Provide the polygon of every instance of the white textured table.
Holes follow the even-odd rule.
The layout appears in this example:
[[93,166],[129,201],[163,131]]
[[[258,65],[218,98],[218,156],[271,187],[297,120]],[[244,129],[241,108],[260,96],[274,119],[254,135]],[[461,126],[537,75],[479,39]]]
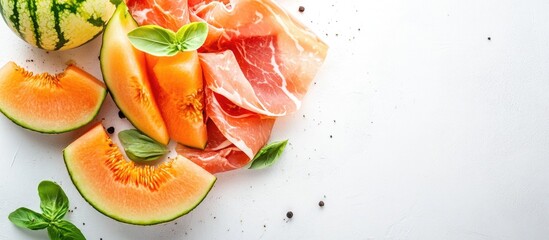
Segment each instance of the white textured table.
[[[58,181],[68,194],[73,211],[67,215],[89,239],[117,240],[130,239],[487,239],[548,239],[549,228],[549,2],[540,0],[520,1],[430,0],[342,1],[278,0],[281,4],[326,40],[331,47],[328,58],[298,113],[277,122],[271,139],[289,138],[291,143],[280,161],[272,168],[261,171],[242,170],[218,175],[217,184],[202,204],[191,213],[170,223],[147,227],[122,224],[102,215],[85,202],[70,181],[62,159],[61,150],[83,131],[53,136],[34,133],[17,127],[4,117],[0,116],[0,239],[45,239],[45,231],[33,232],[17,228],[7,220],[8,213],[21,206],[39,209],[36,187],[42,179]],[[98,61],[100,38],[77,50],[48,53],[29,47],[13,35],[5,24],[0,23],[0,65],[12,60],[35,71],[61,71],[70,59],[97,77],[101,77]],[[109,96],[101,115],[106,125],[123,126]],[[289,209],[295,216],[288,222],[285,215]],[[297,12],[300,5],[305,6],[305,13]],[[323,208],[318,207],[319,200],[326,202]]]

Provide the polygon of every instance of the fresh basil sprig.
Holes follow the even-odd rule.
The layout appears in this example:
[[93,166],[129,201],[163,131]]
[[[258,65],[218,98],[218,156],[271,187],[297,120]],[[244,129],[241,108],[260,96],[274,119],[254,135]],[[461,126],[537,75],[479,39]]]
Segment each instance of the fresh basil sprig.
[[167,147],[157,142],[139,131],[135,129],[130,129],[119,132],[118,136],[123,146],[127,156],[131,159],[135,161],[151,161],[156,160],[168,152]]
[[44,181],[38,185],[38,191],[41,202],[40,207],[45,217],[51,220],[55,220],[62,219],[67,212],[68,212],[69,204],[68,198],[60,187],[56,184],[52,182],[48,181]]
[[184,25],[176,33],[169,29],[166,29],[156,25],[148,25],[139,27],[129,32],[128,37],[132,45],[136,48],[144,52],[157,56],[172,56],[181,51],[191,51],[200,48],[206,40],[208,32],[208,25],[203,22],[195,22]]
[[252,163],[249,169],[261,169],[266,168],[274,164],[279,158],[283,152],[287,144],[288,140],[274,142],[264,146],[254,157],[252,160]]
[[48,229],[48,234],[50,238],[50,240],[78,240],[85,239],[83,235],[79,229],[73,224],[65,220],[59,220],[61,221],[54,222]]
[[23,228],[27,228],[33,230],[47,229],[50,240],[84,240],[86,239],[79,229],[71,223],[62,219],[68,211],[69,201],[66,195],[59,185],[50,181],[42,181],[38,187],[38,191],[41,202],[40,206],[43,212],[42,214],[33,211],[27,208],[20,208],[9,214],[8,219],[17,226]]

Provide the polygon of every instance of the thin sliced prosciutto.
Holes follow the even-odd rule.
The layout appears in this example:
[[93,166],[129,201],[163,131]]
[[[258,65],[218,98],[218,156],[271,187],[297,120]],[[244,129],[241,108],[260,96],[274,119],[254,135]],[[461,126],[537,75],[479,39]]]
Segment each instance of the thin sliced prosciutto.
[[205,44],[198,50],[205,81],[206,114],[208,133],[208,143],[205,150],[193,149],[178,144],[177,152],[193,161],[212,173],[227,171],[246,166],[258,151],[268,142],[276,117],[293,113],[299,109],[302,100],[325,58],[328,47],[313,33],[289,15],[272,0],[186,0],[129,0],[128,5],[138,23],[173,24],[168,26],[181,26],[189,16],[191,21],[203,21],[209,25],[209,33]]
[[206,106],[207,114],[210,118],[207,124],[208,130],[208,143],[206,149],[202,150],[186,147],[182,145],[178,145],[177,152],[193,161],[208,171],[213,173],[226,171],[240,168],[246,165],[254,156],[268,141],[275,119],[261,115],[239,107],[224,97],[207,90],[206,95]]
[[139,25],[144,25],[153,24],[176,31],[182,26],[189,22],[189,9],[187,6],[187,0],[127,0],[126,3],[133,17]]
[[[327,45],[323,42],[313,33],[289,15],[272,0],[234,0],[232,1],[192,1],[193,6],[190,12],[192,21],[206,21],[209,25],[209,36],[200,51],[211,53],[221,53],[216,55],[209,54],[201,55],[201,63],[205,71],[208,87],[213,91],[226,97],[238,105],[251,111],[270,116],[283,116],[295,112],[301,106],[301,101],[318,70],[322,64],[327,52]],[[238,63],[238,68],[233,67]]]

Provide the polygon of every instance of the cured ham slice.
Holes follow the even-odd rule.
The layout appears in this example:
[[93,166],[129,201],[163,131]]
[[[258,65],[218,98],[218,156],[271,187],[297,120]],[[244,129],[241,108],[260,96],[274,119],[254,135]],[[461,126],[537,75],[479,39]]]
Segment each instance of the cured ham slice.
[[302,100],[326,56],[328,46],[313,33],[289,15],[272,0],[174,0],[128,0],[128,6],[139,23],[146,22],[161,25],[178,26],[188,14],[191,21],[204,21],[210,26],[206,43],[198,50],[205,83],[206,113],[208,136],[208,144],[204,150],[193,149],[181,145],[177,145],[177,152],[190,159],[212,173],[227,171],[245,166],[268,141],[272,128],[277,117],[293,113],[299,109]]
[[179,144],[176,151],[199,165],[211,173],[221,172],[240,168],[246,165],[254,156],[268,141],[275,119],[261,115],[239,107],[224,97],[214,93],[209,88],[206,92],[206,106],[207,114],[210,119],[207,124],[208,130],[208,143],[205,150],[193,149]]
[[[295,112],[301,106],[301,101],[318,70],[322,64],[327,52],[327,45],[309,30],[294,19],[273,1],[269,0],[234,0],[232,1],[192,1],[193,7],[190,12],[192,21],[204,21],[208,23],[210,31],[206,42],[201,49],[202,52],[222,52],[229,50],[233,54],[225,53],[214,55],[201,56],[201,63],[206,72],[207,85],[213,91],[226,97],[238,105],[251,111],[270,116],[282,116]],[[239,86],[235,91],[227,91],[226,86]],[[238,62],[239,69],[232,67]]]
[[153,24],[176,31],[185,24],[189,22],[189,9],[187,6],[187,0],[127,0],[126,3],[133,17],[139,25],[149,24]]

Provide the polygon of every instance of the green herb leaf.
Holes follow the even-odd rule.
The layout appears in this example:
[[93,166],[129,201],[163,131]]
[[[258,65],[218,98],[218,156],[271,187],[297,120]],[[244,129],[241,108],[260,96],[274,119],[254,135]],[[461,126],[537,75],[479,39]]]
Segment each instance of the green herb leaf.
[[51,240],[84,240],[86,239],[80,230],[73,224],[65,220],[61,220],[56,222],[55,222],[49,227],[48,228],[48,234]]
[[69,201],[66,195],[59,185],[53,182],[49,181],[42,181],[38,187],[38,191],[41,201],[40,208],[42,209],[44,217],[45,217],[53,221],[60,219],[67,213],[69,206]]
[[136,48],[144,52],[157,56],[172,56],[179,52],[176,43],[176,35],[173,31],[154,25],[147,25],[136,28],[128,33],[128,37],[132,45]]
[[38,191],[41,201],[40,207],[44,213],[40,214],[26,208],[20,208],[13,212],[8,216],[9,220],[17,226],[34,230],[47,228],[50,239],[55,240],[85,240],[85,238],[79,229],[71,223],[62,219],[68,210],[69,201],[61,187],[55,183],[50,181],[42,181],[38,187]]
[[110,0],[111,3],[116,6],[122,2],[122,0]]
[[50,239],[51,240],[62,240],[61,235],[60,229],[54,225],[51,225],[51,226],[47,228],[48,235]]
[[178,30],[176,36],[177,42],[177,46],[180,51],[190,51],[195,50],[201,47],[204,43],[207,37],[208,33],[208,25],[203,22],[194,22],[185,25]]
[[129,158],[135,161],[150,161],[155,160],[159,158],[168,152],[167,147],[159,143],[135,129],[130,129],[119,132],[118,136],[123,146],[126,153]]
[[289,140],[283,140],[285,141],[274,142],[263,147],[255,156],[252,160],[252,163],[249,169],[261,169],[266,168],[274,164],[279,158],[283,152],[288,141]]
[[40,214],[33,211],[27,208],[20,208],[9,214],[8,219],[18,227],[27,228],[33,230],[37,230],[47,228],[50,222]]

